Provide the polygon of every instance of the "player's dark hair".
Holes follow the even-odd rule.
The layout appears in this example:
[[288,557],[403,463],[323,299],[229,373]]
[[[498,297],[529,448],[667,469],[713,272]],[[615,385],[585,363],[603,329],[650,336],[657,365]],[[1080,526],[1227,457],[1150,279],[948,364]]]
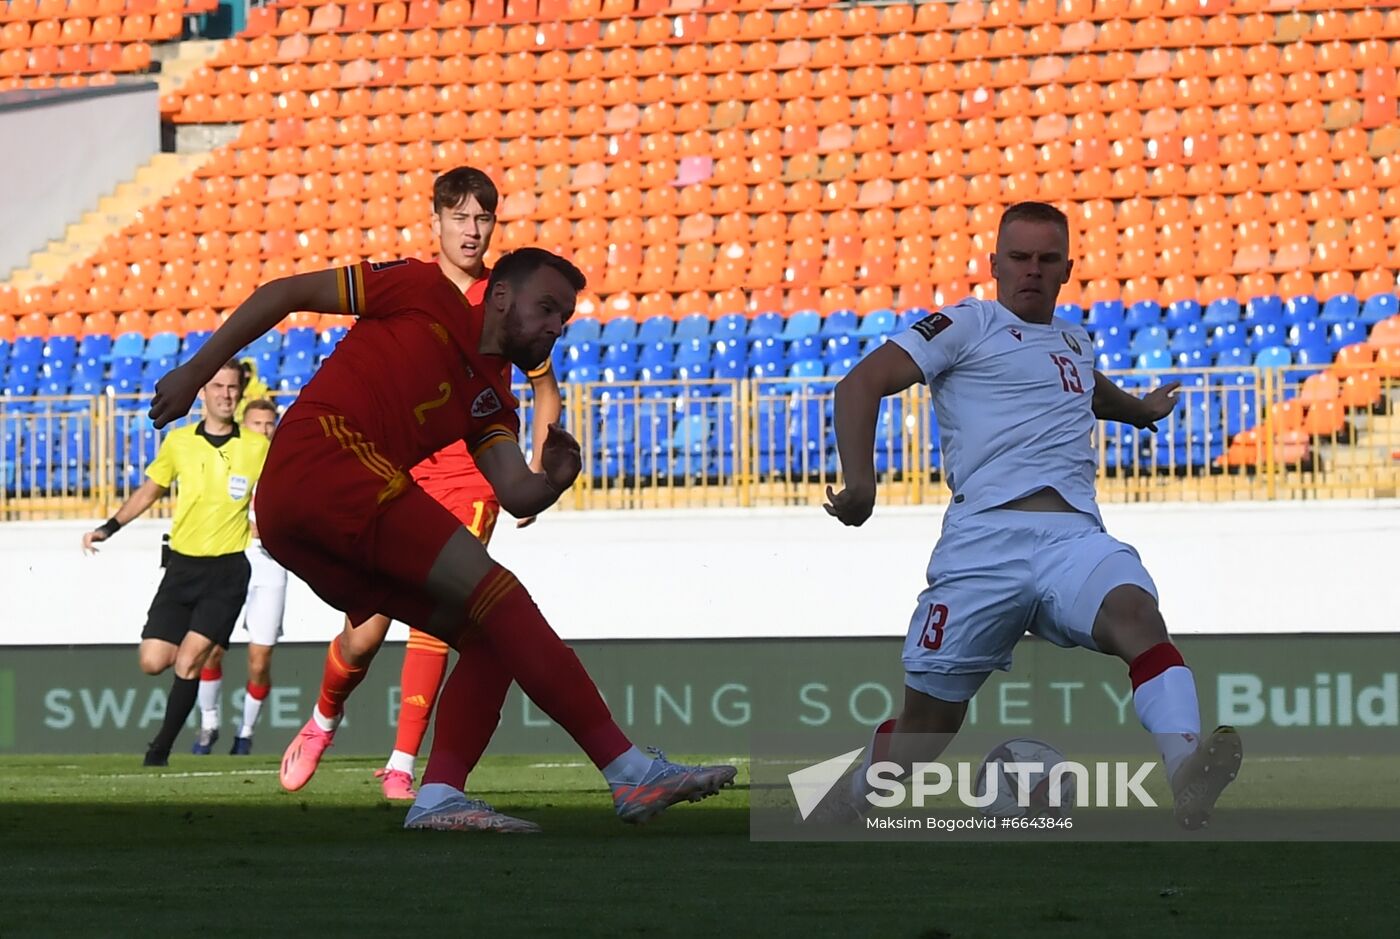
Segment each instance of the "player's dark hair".
[[1047,203],[1032,201],[1024,201],[1012,205],[1005,210],[999,222],[998,233],[1010,223],[1017,221],[1030,221],[1054,224],[1064,232],[1067,241],[1069,237],[1069,223],[1066,215],[1056,207]]
[[473,195],[484,210],[495,214],[499,201],[499,193],[495,184],[485,172],[470,166],[460,166],[444,173],[435,180],[433,188],[433,206],[435,214],[447,209],[456,208]]
[[245,407],[245,415],[249,412],[255,410],[265,410],[271,412],[276,417],[278,413],[278,409],[275,403],[266,398],[258,398],[248,402]]
[[492,268],[487,288],[488,293],[500,282],[507,282],[513,287],[517,287],[527,278],[543,267],[549,267],[559,272],[576,292],[582,291],[587,285],[586,276],[571,262],[547,250],[533,247],[517,249],[502,256]]

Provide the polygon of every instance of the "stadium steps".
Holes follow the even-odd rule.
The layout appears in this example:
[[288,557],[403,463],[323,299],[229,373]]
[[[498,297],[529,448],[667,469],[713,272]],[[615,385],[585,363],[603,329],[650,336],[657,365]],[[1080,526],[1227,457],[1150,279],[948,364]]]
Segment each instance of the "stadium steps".
[[85,213],[77,223],[69,225],[62,239],[50,242],[46,249],[32,255],[27,266],[13,273],[8,283],[16,289],[57,282],[71,266],[95,254],[109,236],[118,235],[152,205],[171,193],[179,182],[193,173],[210,158],[210,153],[169,154],[161,152],[139,168],[133,179],[119,184],[114,191],[100,200],[95,210]]
[[1385,405],[1385,413],[1369,415],[1352,445],[1339,444],[1332,446],[1324,458],[1325,465],[1330,469],[1339,470],[1362,468],[1373,468],[1384,463],[1387,455],[1394,455],[1393,459],[1400,459],[1400,413],[1397,409],[1396,395],[1392,395]]
[[216,56],[222,44],[222,40],[188,40],[174,44],[158,47],[153,54],[162,61],[161,72],[155,76],[161,96],[175,92],[182,88],[196,70],[205,65]]

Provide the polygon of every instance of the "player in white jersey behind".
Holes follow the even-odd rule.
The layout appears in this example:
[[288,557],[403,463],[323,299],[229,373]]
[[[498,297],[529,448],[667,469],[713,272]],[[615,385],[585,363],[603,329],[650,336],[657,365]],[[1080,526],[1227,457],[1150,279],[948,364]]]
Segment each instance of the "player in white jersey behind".
[[[1173,412],[1178,382],[1158,387],[1139,399],[1094,370],[1091,339],[1081,327],[1053,315],[1059,291],[1070,275],[1068,222],[1060,211],[1044,203],[1019,203],[1004,212],[991,262],[999,300],[966,299],[915,324],[867,356],[836,387],[835,426],[846,488],[837,493],[828,488],[826,511],[848,526],[861,526],[870,516],[875,502],[874,435],[880,398],[927,383],[940,429],[947,482],[953,494],[904,645],[905,695],[900,715],[878,726],[865,758],[909,766],[939,756],[926,750],[960,730],[970,700],[993,670],[1009,670],[1015,644],[1026,630],[1063,647],[1077,646],[1117,656],[1128,664],[1136,714],[1157,743],[1175,798],[1175,819],[1185,828],[1200,828],[1240,766],[1243,748],[1233,728],[1221,727],[1202,743],[1195,679],[1170,639],[1158,608],[1156,588],[1134,549],[1106,534],[1095,500],[1095,420],[1119,421],[1147,429]],[[863,804],[865,772],[853,779],[855,804]]]
[[[271,557],[263,547],[258,534],[255,514],[250,503],[249,516],[252,527],[252,540],[246,551],[251,569],[247,598],[235,627],[235,633],[246,627],[248,635],[248,678],[245,690],[241,726],[230,751],[230,755],[250,755],[254,728],[263,704],[271,690],[270,665],[273,649],[281,637],[287,590],[287,571]],[[218,738],[221,719],[222,660],[225,649],[217,645],[201,672],[198,699],[201,712],[201,729],[193,747],[194,754],[209,755]],[[249,430],[273,438],[278,414],[275,403],[266,399],[255,399],[246,405],[242,425]]]

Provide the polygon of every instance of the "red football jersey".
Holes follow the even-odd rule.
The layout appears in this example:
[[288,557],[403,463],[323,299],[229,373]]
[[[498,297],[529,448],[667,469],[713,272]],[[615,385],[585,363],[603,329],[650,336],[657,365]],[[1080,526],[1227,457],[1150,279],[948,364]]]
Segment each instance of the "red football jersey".
[[446,446],[461,442],[472,455],[503,441],[514,445],[519,435],[518,403],[509,391],[509,361],[479,352],[484,307],[470,303],[435,263],[402,260],[378,263],[368,262],[339,270],[342,310],[359,318],[299,396],[286,417],[342,416],[375,445],[376,455],[401,469],[414,466]]
[[[441,501],[466,491],[471,497],[487,500],[494,499],[494,493],[489,483],[480,472],[463,442],[454,442],[414,467],[411,475],[427,491]],[[487,268],[482,278],[472,283],[464,293],[468,303],[474,306],[483,305],[490,272]],[[527,377],[534,379],[547,373],[551,367],[549,360],[529,372]],[[502,382],[509,389],[512,368],[507,363],[502,372]]]

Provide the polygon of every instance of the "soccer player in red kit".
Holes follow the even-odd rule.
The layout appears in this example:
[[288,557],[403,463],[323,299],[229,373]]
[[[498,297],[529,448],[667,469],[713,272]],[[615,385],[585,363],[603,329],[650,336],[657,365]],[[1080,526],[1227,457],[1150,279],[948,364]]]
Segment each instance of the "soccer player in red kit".
[[[439,175],[433,186],[433,229],[439,243],[437,265],[473,305],[483,303],[490,270],[484,264],[495,226],[499,192],[487,174],[472,167],[462,166]],[[349,693],[361,682],[387,635],[391,619],[378,614],[358,626],[347,621],[327,650],[321,686],[309,720],[285,751],[280,778],[283,787],[294,792],[309,783],[340,722]],[[375,772],[387,800],[413,800],[415,764],[448,665],[448,644],[411,626],[400,675],[400,704],[394,748],[385,766]],[[427,494],[444,506],[485,545],[489,543],[501,507],[489,482],[479,471],[462,441],[456,441],[413,468],[410,474]],[[560,390],[548,359],[526,373],[533,389],[532,470],[541,471],[540,457],[549,426],[561,413]],[[488,713],[499,713],[509,683],[501,689],[501,703],[481,702]],[[509,386],[511,369],[507,364],[501,379]],[[518,522],[522,527],[534,521],[531,517]],[[465,788],[465,777],[455,787]]]
[[[527,247],[503,257],[490,274],[483,305],[473,307],[437,265],[406,259],[283,277],[256,289],[191,360],[158,382],[150,414],[157,428],[185,415],[199,389],[219,365],[295,311],[349,313],[360,318],[288,410],[269,453],[256,498],[264,545],[272,556],[358,625],[379,612],[432,634],[460,651],[456,672],[476,667],[520,688],[575,740],[604,775],[622,820],[641,822],[679,801],[703,799],[734,780],[733,766],[685,766],[644,754],[623,735],[575,654],[558,638],[518,579],[494,562],[475,536],[413,481],[407,470],[455,440],[462,439],[505,510],[523,519],[549,508],[574,481],[582,465],[577,442],[555,424],[541,452],[542,473],[531,471],[516,443],[519,427],[516,403],[501,375],[509,363],[526,369],[547,359],[586,282],[577,267],[546,251]],[[407,827],[451,827],[456,815],[476,809],[449,795],[436,806],[416,805]],[[471,719],[470,696],[445,696],[439,712],[439,737],[456,737]]]

